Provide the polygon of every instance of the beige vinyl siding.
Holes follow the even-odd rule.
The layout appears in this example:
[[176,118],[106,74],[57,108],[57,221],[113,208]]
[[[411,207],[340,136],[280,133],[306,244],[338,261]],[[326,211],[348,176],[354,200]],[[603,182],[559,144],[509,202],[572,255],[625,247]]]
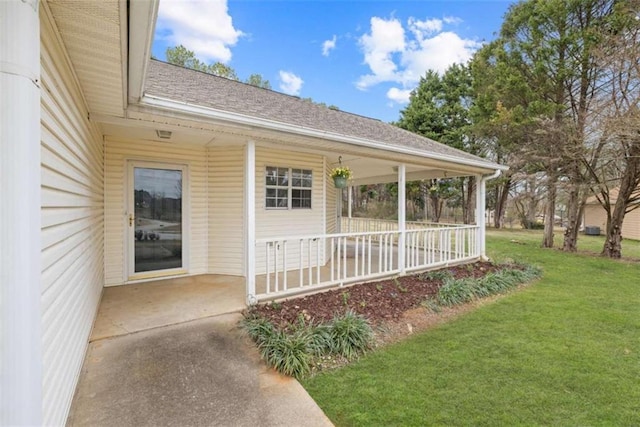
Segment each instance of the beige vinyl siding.
[[111,139],[107,137],[105,151],[105,198],[106,202],[105,217],[105,282],[106,286],[123,284],[127,279],[127,264],[125,243],[127,222],[127,179],[129,161],[157,162],[183,165],[187,165],[187,196],[184,201],[186,213],[183,218],[189,225],[186,238],[188,242],[188,253],[187,268],[190,275],[208,273],[207,178],[206,149],[202,146],[195,145],[162,143],[147,141]]
[[599,205],[586,205],[584,215],[584,226],[595,226],[600,227],[602,235],[606,232],[606,213],[604,209]]
[[640,240],[640,208],[638,208],[626,214],[624,220],[622,230],[622,236],[629,239]]
[[243,230],[244,204],[244,146],[229,146],[210,148],[207,153],[208,164],[209,204],[209,273],[214,274],[244,275],[244,235]]
[[[256,235],[257,239],[303,235],[320,235],[325,234],[323,192],[324,168],[323,156],[296,152],[281,151],[257,146],[256,151]],[[267,166],[307,169],[311,169],[313,174],[312,193],[312,209],[266,209],[265,204],[265,170]],[[258,245],[256,249],[256,270],[258,274],[264,273],[266,266],[266,251],[264,245]],[[293,244],[288,249],[288,259],[292,262],[296,262],[299,258],[299,245]],[[315,251],[311,255],[315,259]]]
[[45,425],[61,425],[65,423],[86,350],[90,331],[95,317],[104,281],[103,254],[104,229],[103,224],[103,145],[99,131],[88,121],[88,115],[79,87],[65,59],[64,53],[44,12],[41,7],[41,94],[42,264],[43,377],[43,416]]
[[[584,226],[598,226],[601,230],[601,234],[606,234],[606,212],[602,206],[598,204],[588,204],[585,206],[584,221]],[[622,237],[628,239],[640,240],[640,208],[639,208],[626,214],[624,220],[622,228]]]
[[330,176],[330,174],[332,167],[327,163],[325,172],[326,188],[326,234],[338,233],[337,220],[337,203],[338,191],[335,187],[333,180]]

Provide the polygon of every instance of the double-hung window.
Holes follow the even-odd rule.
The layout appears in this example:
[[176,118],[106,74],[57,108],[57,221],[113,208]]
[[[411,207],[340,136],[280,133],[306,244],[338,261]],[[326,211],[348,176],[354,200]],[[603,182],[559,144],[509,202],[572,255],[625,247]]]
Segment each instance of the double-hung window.
[[265,206],[269,209],[311,209],[312,191],[312,170],[267,166],[265,170]]

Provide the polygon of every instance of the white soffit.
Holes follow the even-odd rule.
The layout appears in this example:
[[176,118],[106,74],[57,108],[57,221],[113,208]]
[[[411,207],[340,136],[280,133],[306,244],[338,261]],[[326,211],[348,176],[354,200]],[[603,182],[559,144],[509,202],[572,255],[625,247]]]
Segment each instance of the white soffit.
[[120,10],[125,4],[119,0],[86,1],[82,0],[47,0],[47,4],[54,19],[88,105],[90,112],[123,117],[124,106],[124,73],[123,60],[125,56],[121,27],[127,25],[123,18],[125,11]]

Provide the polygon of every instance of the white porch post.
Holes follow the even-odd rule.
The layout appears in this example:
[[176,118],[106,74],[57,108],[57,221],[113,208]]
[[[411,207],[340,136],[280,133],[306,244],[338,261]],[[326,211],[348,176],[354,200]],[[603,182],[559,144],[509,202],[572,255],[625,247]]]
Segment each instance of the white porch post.
[[405,259],[406,226],[406,168],[404,164],[398,165],[398,229],[399,233],[398,248],[398,268],[401,274],[406,274]]
[[256,192],[255,188],[256,176],[255,141],[247,141],[245,148],[245,240],[245,258],[246,292],[246,301],[248,305],[255,304],[256,286],[256,232],[255,209],[255,202]]
[[485,221],[486,199],[486,180],[484,176],[478,175],[476,178],[476,225],[478,226],[477,245],[477,253],[484,259],[486,258],[485,237]]
[[352,208],[352,188],[353,188],[350,184],[347,188],[348,194],[348,232],[353,232],[352,228],[351,228]]
[[3,197],[0,212],[0,425],[42,425],[42,376],[41,291],[40,156],[40,32],[37,0],[0,0],[0,193]]
[[337,189],[336,194],[337,199],[336,206],[337,223],[338,233],[341,233],[345,231],[342,228],[342,189]]

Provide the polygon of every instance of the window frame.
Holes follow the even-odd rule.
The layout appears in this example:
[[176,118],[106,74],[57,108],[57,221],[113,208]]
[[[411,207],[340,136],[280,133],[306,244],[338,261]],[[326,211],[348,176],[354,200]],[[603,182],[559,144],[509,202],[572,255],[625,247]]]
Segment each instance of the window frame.
[[[264,170],[265,172],[265,178],[264,207],[268,210],[312,210],[313,206],[313,169],[309,168],[290,167],[266,165]],[[309,206],[293,206],[294,197],[293,196],[294,191],[309,192]],[[275,170],[275,176],[270,175],[275,178],[275,183],[269,184],[270,171]],[[279,191],[286,190],[286,199],[283,197],[279,197]],[[306,199],[306,197],[295,198],[302,205]],[[280,200],[286,200],[287,206],[278,206]],[[275,200],[276,206],[269,206],[269,200]],[[269,190],[275,190],[275,195],[269,196]],[[294,180],[300,180],[300,185],[294,185]],[[308,174],[308,186],[305,186],[307,179]],[[294,172],[299,175],[294,178]],[[281,174],[282,171],[286,171],[285,175]],[[284,179],[286,183],[280,182]]]

